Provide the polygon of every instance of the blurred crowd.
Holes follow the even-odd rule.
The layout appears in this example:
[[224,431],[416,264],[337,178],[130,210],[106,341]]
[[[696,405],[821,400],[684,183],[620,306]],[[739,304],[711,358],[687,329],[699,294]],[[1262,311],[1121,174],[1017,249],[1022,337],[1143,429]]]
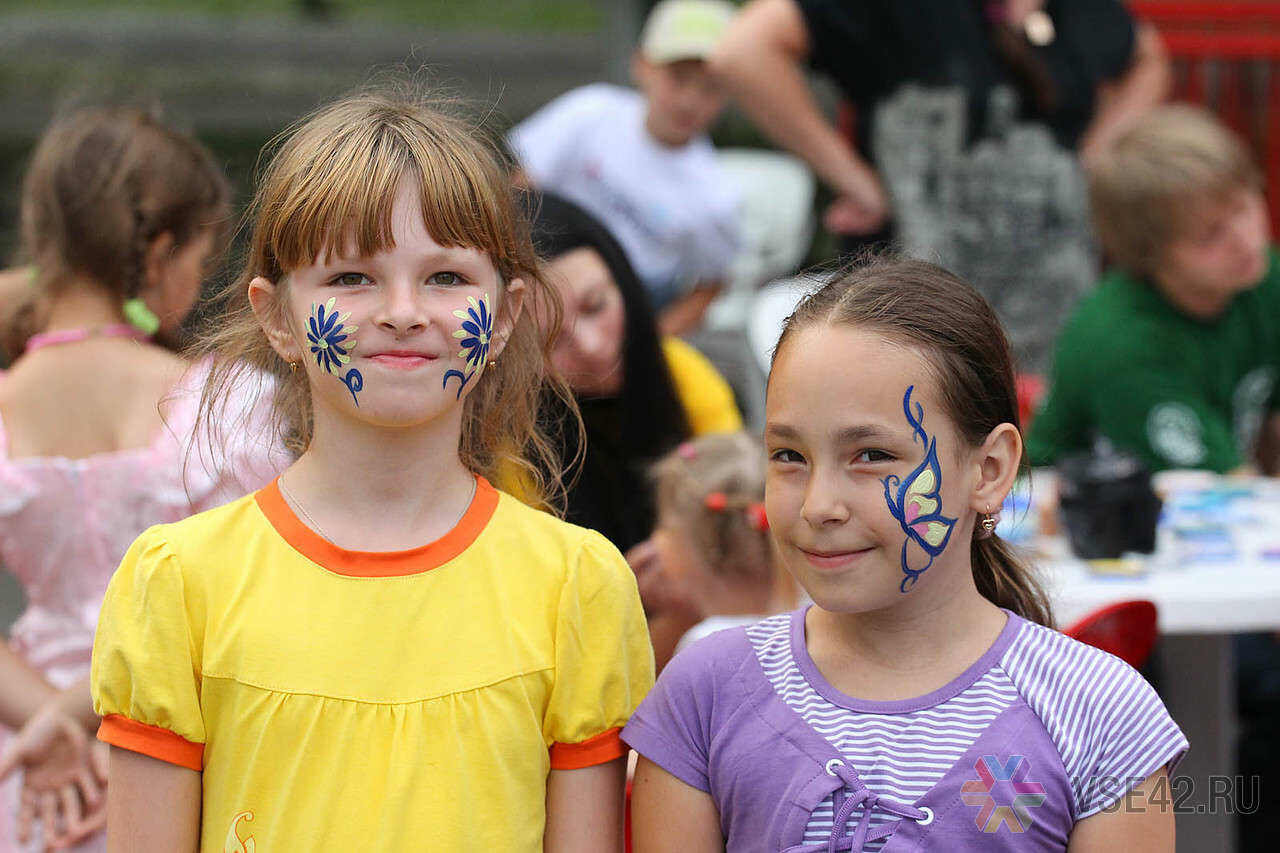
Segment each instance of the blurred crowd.
[[[598,82],[563,93],[511,128],[504,141],[512,181],[554,301],[525,300],[545,330],[558,329],[548,356],[565,390],[539,397],[539,422],[556,425],[545,458],[566,466],[563,518],[605,536],[634,571],[658,671],[680,650],[715,631],[793,610],[809,598],[776,557],[765,507],[766,455],[761,439],[769,364],[751,331],[765,297],[801,271],[794,255],[779,264],[756,246],[776,233],[807,235],[811,217],[840,241],[842,261],[890,250],[945,266],[974,284],[1007,330],[1024,399],[1027,464],[1048,467],[1087,454],[1127,454],[1153,473],[1176,468],[1273,475],[1280,471],[1280,278],[1259,165],[1241,139],[1201,106],[1168,103],[1172,71],[1159,34],[1115,0],[704,0],[661,0],[647,16],[630,64],[633,87]],[[150,525],[177,520],[263,488],[305,448],[304,435],[274,441],[262,395],[246,383],[212,422],[199,413],[211,366],[185,349],[179,331],[232,236],[228,183],[202,145],[143,111],[103,106],[59,117],[35,151],[23,182],[21,256],[0,278],[7,371],[0,375],[0,560],[24,587],[27,604],[0,656],[0,726],[14,733],[44,718],[73,719],[90,736],[99,722],[85,686],[103,592],[133,539]],[[72,778],[78,804],[29,799],[15,773],[0,789],[0,852],[23,849],[16,838],[34,825],[82,850],[104,849],[100,755]],[[1241,645],[1242,748],[1269,781],[1277,779],[1280,652],[1271,636]],[[731,168],[709,135],[732,100],[776,147],[753,166]],[[782,201],[794,188],[770,182],[776,162],[793,166],[802,187],[820,185],[824,207],[793,212]],[[552,505],[541,484],[554,480],[538,462],[513,473],[509,490],[532,505]],[[1245,849],[1262,850],[1275,791],[1264,785],[1264,806],[1242,837]],[[844,121],[825,115],[809,83],[814,73],[835,84]],[[218,443],[218,466],[201,464],[214,434],[233,421],[239,441]],[[806,274],[815,285],[838,273],[835,264]],[[474,313],[484,348],[499,340]],[[358,405],[361,376],[342,378]],[[832,373],[858,372],[859,364],[830,363]]]

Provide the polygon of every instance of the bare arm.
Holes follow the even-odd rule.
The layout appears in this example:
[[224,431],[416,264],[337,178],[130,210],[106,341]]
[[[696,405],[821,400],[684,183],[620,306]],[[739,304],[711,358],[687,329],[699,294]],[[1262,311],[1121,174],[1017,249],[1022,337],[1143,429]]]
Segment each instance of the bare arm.
[[720,829],[719,816],[710,795],[688,785],[641,755],[637,766],[632,795],[632,840],[635,853],[664,853],[671,850],[679,850],[683,853],[723,853],[725,845]]
[[1256,463],[1261,472],[1269,476],[1275,476],[1280,474],[1280,414],[1269,414],[1264,420],[1257,442]]
[[0,724],[15,729],[20,728],[38,709],[55,696],[56,690],[44,680],[42,675],[23,660],[6,642],[0,641]]
[[1162,767],[1116,803],[1115,809],[1095,814],[1078,823],[1069,837],[1068,853],[1104,853],[1123,849],[1127,853],[1172,853],[1175,849],[1175,822],[1172,807],[1167,771]]
[[888,200],[873,169],[856,153],[820,111],[805,78],[803,64],[812,49],[803,16],[793,0],[751,0],[738,15],[711,60],[711,66],[765,134],[806,161],[817,175],[843,198],[856,205],[862,215],[858,230],[874,231],[887,216]]
[[108,794],[108,853],[195,853],[199,850],[202,778],[198,772],[127,750],[111,747]]
[[623,827],[623,797],[626,769],[626,758],[619,758],[608,763],[572,770],[550,770],[547,783],[547,814],[543,853],[614,853],[622,849]]
[[1115,137],[1130,126],[1146,112],[1167,98],[1171,88],[1172,71],[1162,38],[1151,24],[1139,23],[1136,31],[1133,61],[1127,71],[1117,80],[1106,83],[1099,87],[1095,112],[1080,141],[1080,157],[1086,165]]
[[662,311],[657,320],[660,335],[680,337],[695,331],[701,327],[706,310],[723,289],[721,281],[705,281],[698,283],[697,287],[675,300]]

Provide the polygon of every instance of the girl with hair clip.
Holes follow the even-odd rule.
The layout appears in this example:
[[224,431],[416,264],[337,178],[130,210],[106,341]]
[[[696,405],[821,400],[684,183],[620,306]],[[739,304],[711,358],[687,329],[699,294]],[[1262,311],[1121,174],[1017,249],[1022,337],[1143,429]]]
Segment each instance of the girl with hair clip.
[[623,733],[640,755],[633,800],[635,850],[832,851],[972,850],[1173,851],[1174,816],[1168,804],[1168,773],[1188,744],[1150,686],[1127,663],[1054,632],[1045,598],[1031,573],[996,535],[992,508],[1000,507],[1019,470],[1022,448],[1008,343],[988,303],[964,280],[925,262],[885,260],[844,272],[801,302],[784,327],[772,364],[766,408],[767,511],[782,561],[813,600],[813,605],[705,639],[675,658]]
[[108,834],[116,849],[133,851],[251,850],[374,851],[493,849],[567,851],[615,849],[620,839],[625,748],[618,733],[652,681],[652,660],[634,580],[619,552],[602,537],[525,505],[499,490],[518,481],[553,503],[559,467],[535,420],[541,390],[568,395],[546,369],[550,343],[530,315],[556,315],[500,156],[474,125],[409,97],[373,93],[342,99],[305,119],[277,140],[253,201],[251,245],[243,273],[225,292],[224,320],[204,343],[216,360],[205,393],[205,414],[214,416],[247,369],[273,374],[282,433],[302,454],[277,480],[249,497],[175,524],[152,528],[134,543],[107,590],[94,654],[93,693],[111,755]]
[[[68,843],[102,825],[97,776],[83,764],[89,739],[74,726],[96,729],[87,683],[95,625],[108,580],[134,538],[150,524],[177,520],[263,485],[286,461],[282,453],[247,433],[218,457],[192,452],[200,389],[208,364],[192,365],[157,342],[173,339],[198,297],[206,268],[224,239],[229,217],[229,187],[210,155],[197,141],[133,107],[100,107],[80,110],[56,120],[37,145],[24,181],[21,203],[22,254],[27,265],[21,292],[10,291],[3,341],[15,361],[0,377],[0,558],[25,589],[27,605],[0,651],[0,723],[13,728],[77,716],[65,739],[32,737],[11,741],[0,777],[19,763],[27,768],[20,835],[38,818],[45,846]],[[15,849],[14,813],[19,779],[7,781],[0,810],[0,852]],[[241,416],[252,416],[255,386],[249,383],[230,400]],[[106,840],[100,835],[76,849],[103,849]]]
[[744,432],[707,435],[683,443],[656,464],[652,473],[656,488],[657,526],[652,537],[662,570],[702,618],[679,639],[675,652],[721,629],[754,623],[767,615],[791,609],[796,605],[795,587],[790,577],[774,558],[764,503],[765,463],[759,440]]

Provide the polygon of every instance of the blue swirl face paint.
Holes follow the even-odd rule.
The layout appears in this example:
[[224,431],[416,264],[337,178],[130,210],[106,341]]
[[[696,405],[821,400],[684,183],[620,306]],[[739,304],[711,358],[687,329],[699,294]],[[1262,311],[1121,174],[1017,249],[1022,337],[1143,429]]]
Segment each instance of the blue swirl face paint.
[[489,352],[493,328],[493,318],[486,293],[482,293],[479,300],[469,296],[467,300],[470,307],[465,310],[454,310],[453,315],[462,321],[461,328],[453,333],[453,337],[458,339],[461,347],[457,357],[465,361],[465,370],[451,369],[445,373],[442,387],[446,387],[450,378],[458,378],[457,396],[459,400],[465,385],[484,367]]
[[[926,447],[925,459],[904,480],[892,474],[883,479],[885,498],[890,511],[907,536],[902,548],[901,561],[904,577],[900,585],[900,592],[907,593],[947,545],[956,519],[942,515],[940,494],[941,474],[936,452],[936,438],[931,438],[922,427],[923,411],[919,404],[912,405],[910,398],[915,386],[909,386],[902,401],[905,418],[913,430],[913,442],[918,441]],[[912,569],[908,561],[908,545],[915,542],[929,558],[919,569]]]
[[342,375],[342,367],[350,362],[350,353],[354,346],[354,335],[359,326],[344,325],[351,313],[339,314],[335,307],[336,298],[332,297],[323,305],[312,304],[307,335],[311,353],[315,356],[317,365],[325,372],[338,378],[349,390],[357,407],[359,406],[358,392],[363,389],[363,378],[356,368],[352,368]]

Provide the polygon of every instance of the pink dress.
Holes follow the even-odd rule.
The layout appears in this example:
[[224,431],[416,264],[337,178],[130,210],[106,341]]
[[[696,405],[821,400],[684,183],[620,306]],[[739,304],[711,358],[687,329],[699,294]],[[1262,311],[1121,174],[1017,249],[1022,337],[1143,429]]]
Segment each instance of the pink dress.
[[[265,380],[240,388],[224,416],[227,436],[218,436],[216,454],[207,449],[216,443],[207,439],[192,447],[200,393],[209,365],[202,363],[189,369],[167,406],[166,423],[149,447],[99,454],[81,459],[48,456],[9,460],[7,434],[0,420],[0,561],[23,585],[28,607],[11,628],[10,645],[53,684],[63,688],[88,674],[99,608],[110,578],[135,537],[152,524],[176,521],[264,486],[290,462],[289,456],[270,436],[270,394]],[[24,849],[14,839],[18,786],[16,778],[0,788],[0,853]],[[77,852],[105,850],[105,833],[75,848]],[[9,736],[0,728],[0,750]]]

